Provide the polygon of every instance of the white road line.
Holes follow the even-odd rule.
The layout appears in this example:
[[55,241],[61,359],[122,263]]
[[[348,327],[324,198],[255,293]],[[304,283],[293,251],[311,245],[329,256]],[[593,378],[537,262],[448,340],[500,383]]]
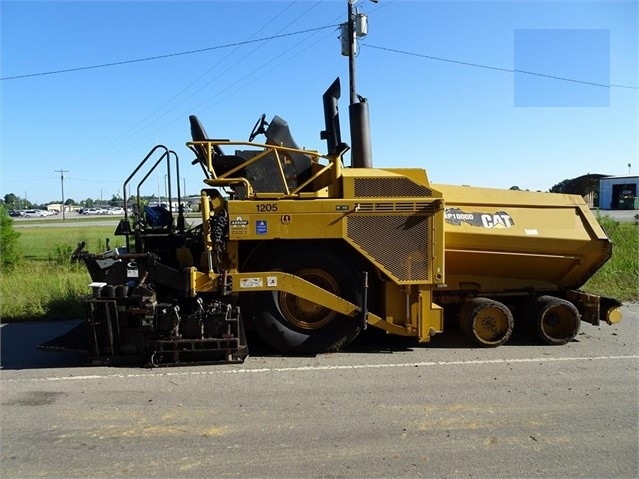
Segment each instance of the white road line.
[[159,372],[120,374],[91,375],[30,378],[0,379],[2,383],[92,380],[163,377],[216,375],[233,374],[248,374],[294,372],[372,369],[438,366],[457,366],[499,364],[534,363],[541,363],[585,361],[620,360],[634,360],[639,359],[639,355],[621,356],[569,357],[518,358],[508,359],[474,360],[446,361],[435,361],[404,363],[365,364],[353,365],[281,367],[271,368],[222,369],[186,371],[173,371],[167,370]]

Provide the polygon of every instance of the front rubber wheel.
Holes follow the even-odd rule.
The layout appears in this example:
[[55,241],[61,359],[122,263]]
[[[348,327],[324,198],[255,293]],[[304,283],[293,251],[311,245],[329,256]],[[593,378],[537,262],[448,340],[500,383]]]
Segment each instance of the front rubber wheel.
[[[271,347],[285,354],[313,354],[337,351],[347,346],[359,333],[361,328],[356,319],[342,315],[315,303],[286,292],[271,291],[254,293],[252,304],[256,330]],[[348,301],[357,304],[358,293],[361,271],[361,263],[340,248],[322,250],[320,246],[311,250],[301,247],[295,247],[291,249],[278,248],[270,253],[267,258],[261,260],[258,267],[260,271],[280,271],[296,275]]]

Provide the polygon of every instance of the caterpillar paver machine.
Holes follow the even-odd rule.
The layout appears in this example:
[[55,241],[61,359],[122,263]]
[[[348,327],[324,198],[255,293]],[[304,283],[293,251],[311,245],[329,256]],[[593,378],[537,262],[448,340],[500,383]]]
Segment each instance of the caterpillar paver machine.
[[[126,236],[126,246],[97,254],[85,252],[81,244],[73,257],[85,261],[92,278],[93,295],[86,300],[89,350],[94,362],[133,360],[154,365],[243,361],[249,352],[243,329],[251,327],[274,349],[290,355],[342,350],[368,326],[426,343],[449,322],[457,322],[475,346],[499,346],[509,340],[514,328],[524,328],[546,344],[565,344],[575,337],[582,321],[594,324],[619,322],[619,301],[584,293],[578,289],[611,256],[611,244],[580,196],[430,184],[425,169],[371,168],[369,157],[347,169],[341,157],[350,148],[341,141],[337,103],[340,93],[338,78],[324,94],[325,128],[321,137],[327,141],[327,154],[298,148],[285,121],[276,116],[268,123],[262,114],[246,143],[209,138],[196,116],[190,116],[192,140],[187,144],[205,175],[200,204],[202,224],[188,228],[182,207],[143,207],[139,199],[140,186],[158,166],[167,168],[170,198],[174,197],[171,186],[176,183],[178,204],[182,203],[177,154],[163,146],[155,146],[126,181],[122,192],[144,166],[149,170],[137,185],[138,205],[132,217],[125,216],[114,234]],[[352,141],[362,143],[368,134],[367,120],[351,128]],[[263,133],[264,143],[253,141]]]

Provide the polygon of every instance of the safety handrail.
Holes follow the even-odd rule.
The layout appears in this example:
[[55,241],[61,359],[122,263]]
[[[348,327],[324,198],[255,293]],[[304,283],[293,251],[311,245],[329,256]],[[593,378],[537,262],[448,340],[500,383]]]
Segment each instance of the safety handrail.
[[[178,230],[184,231],[184,222],[181,218],[183,214],[181,204],[180,176],[179,169],[179,160],[178,156],[173,150],[169,150],[166,146],[161,144],[153,147],[147,154],[125,181],[123,185],[123,196],[125,204],[124,220],[125,224],[129,222],[129,215],[126,206],[128,200],[127,193],[127,188],[130,182],[146,163],[151,158],[158,152],[162,152],[160,155],[137,185],[136,191],[137,207],[138,214],[141,214],[141,203],[140,188],[155,169],[164,161],[166,161],[166,165],[169,211],[173,217],[172,195],[171,157],[175,159],[175,170],[177,185],[177,198],[179,206],[178,211]],[[129,235],[132,233],[124,232],[126,239],[126,245],[127,251],[130,251],[130,242]]]

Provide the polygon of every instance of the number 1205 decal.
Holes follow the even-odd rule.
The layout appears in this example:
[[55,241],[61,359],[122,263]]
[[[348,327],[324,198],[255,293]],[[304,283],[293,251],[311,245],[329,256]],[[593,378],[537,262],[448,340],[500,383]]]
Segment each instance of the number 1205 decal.
[[257,204],[256,206],[257,212],[277,212],[278,210],[278,205],[276,204]]

